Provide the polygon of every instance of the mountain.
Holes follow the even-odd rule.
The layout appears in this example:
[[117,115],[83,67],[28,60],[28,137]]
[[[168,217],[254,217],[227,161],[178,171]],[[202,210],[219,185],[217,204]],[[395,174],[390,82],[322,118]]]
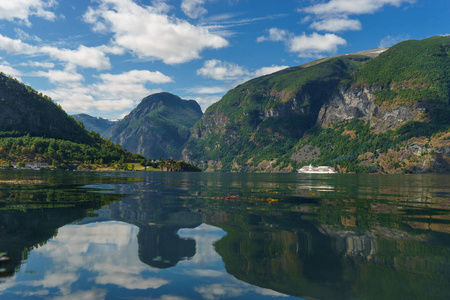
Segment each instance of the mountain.
[[342,172],[381,172],[394,173],[449,172],[450,129],[450,37],[435,37],[419,41],[405,41],[387,49],[368,51],[319,60],[308,64],[287,69],[251,80],[230,91],[218,102],[208,108],[201,119],[194,127],[193,132],[183,151],[183,158],[209,171],[238,171],[291,172],[304,165],[311,164],[332,165]]
[[110,141],[101,138],[99,134],[87,131],[80,122],[75,121],[72,117],[68,116],[65,111],[48,97],[39,93],[30,87],[23,84],[16,80],[1,73],[0,78],[0,166],[4,166],[8,162],[34,162],[34,161],[51,163],[53,166],[66,169],[75,167],[80,164],[91,165],[91,163],[105,165],[118,163],[122,165],[128,162],[132,162],[144,158],[126,151]]
[[0,136],[19,136],[28,134],[32,136],[36,136],[68,140],[73,142],[90,143],[92,140],[87,133],[74,119],[69,117],[61,107],[53,103],[50,98],[37,92],[30,87],[23,84],[11,77],[7,77],[2,72],[0,75]]
[[189,139],[193,125],[201,118],[202,114],[201,108],[195,100],[184,100],[179,97],[169,93],[164,92],[151,95],[143,99],[139,105],[112,129],[110,140],[119,144],[129,151],[142,154],[147,157],[154,158],[163,157],[177,159],[181,158],[181,151],[185,142]]
[[93,131],[98,132],[101,136],[105,138],[109,138],[111,134],[111,132],[113,128],[119,121],[110,120],[99,117],[93,117],[89,115],[85,114],[77,114],[71,116],[77,121],[81,121],[85,127],[88,131]]

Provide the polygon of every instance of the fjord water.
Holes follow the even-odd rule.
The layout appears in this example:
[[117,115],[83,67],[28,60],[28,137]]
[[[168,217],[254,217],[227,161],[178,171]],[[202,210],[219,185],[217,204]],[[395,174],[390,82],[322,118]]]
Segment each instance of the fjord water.
[[371,175],[339,174],[335,175],[124,172],[0,171],[0,299],[208,299],[450,299],[450,175]]

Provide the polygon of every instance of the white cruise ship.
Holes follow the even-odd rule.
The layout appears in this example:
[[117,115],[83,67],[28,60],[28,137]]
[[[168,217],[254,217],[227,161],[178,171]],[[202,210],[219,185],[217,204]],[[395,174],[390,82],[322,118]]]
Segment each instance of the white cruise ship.
[[314,167],[311,165],[307,166],[305,166],[297,170],[298,172],[298,173],[317,174],[333,174],[337,173],[335,169],[331,167],[327,166],[322,166]]

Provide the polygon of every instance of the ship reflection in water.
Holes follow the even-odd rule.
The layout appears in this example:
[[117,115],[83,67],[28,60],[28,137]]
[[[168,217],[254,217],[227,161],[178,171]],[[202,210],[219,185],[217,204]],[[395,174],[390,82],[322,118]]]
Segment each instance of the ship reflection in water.
[[0,258],[0,299],[156,299],[160,300],[217,299],[448,299],[450,295],[450,229],[447,177],[403,177],[346,175],[306,177],[296,174],[240,174],[157,174],[147,175],[126,173],[105,175],[76,173],[61,185],[29,187],[0,186]]

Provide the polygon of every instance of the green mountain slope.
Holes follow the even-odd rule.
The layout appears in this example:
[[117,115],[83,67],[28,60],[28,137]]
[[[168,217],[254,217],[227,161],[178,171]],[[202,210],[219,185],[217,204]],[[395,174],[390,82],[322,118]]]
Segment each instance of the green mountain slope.
[[189,140],[185,152],[186,157],[206,168],[225,171],[252,169],[265,160],[278,159],[292,148],[303,135],[305,131],[314,126],[319,112],[323,104],[334,92],[342,79],[346,78],[351,72],[371,58],[362,56],[348,56],[329,59],[308,67],[294,67],[269,75],[254,79],[237,87],[229,92],[218,102],[207,109],[201,121],[196,124],[193,137]]
[[184,144],[188,139],[191,133],[191,129],[195,123],[201,118],[202,112],[198,103],[193,100],[183,100],[179,97],[168,93],[157,93],[144,98],[138,106],[128,115],[113,128],[110,139],[115,142],[121,145],[129,151],[142,154],[147,157],[155,158],[162,157],[178,159],[181,157],[181,151]]
[[371,172],[382,171],[391,173],[428,171],[437,172],[447,172],[449,147],[448,139],[450,70],[449,49],[450,37],[435,37],[420,41],[409,41],[398,44],[379,55],[345,55],[291,68],[247,82],[230,91],[217,103],[208,108],[201,120],[197,123],[184,151],[185,158],[207,170],[242,171],[289,172],[308,163],[332,165],[343,171]]
[[30,87],[26,86],[14,79],[0,74],[0,166],[10,161],[17,162],[26,161],[31,162],[36,161],[49,163],[62,168],[70,168],[73,164],[88,163],[108,164],[119,162],[135,161],[138,157],[107,140],[101,138],[99,134],[86,131],[82,124],[77,122],[46,96],[39,94]]
[[111,134],[111,132],[113,128],[119,121],[114,121],[106,119],[99,117],[93,117],[89,115],[85,114],[77,114],[71,116],[77,121],[78,121],[82,122],[85,127],[88,131],[93,131],[98,132],[101,136],[105,138],[109,138]]
[[0,136],[19,136],[28,134],[32,136],[36,136],[69,140],[73,142],[87,143],[91,143],[92,141],[87,132],[77,124],[75,120],[67,115],[59,106],[54,104],[48,97],[38,93],[30,87],[24,85],[16,80],[1,73],[0,76]]

